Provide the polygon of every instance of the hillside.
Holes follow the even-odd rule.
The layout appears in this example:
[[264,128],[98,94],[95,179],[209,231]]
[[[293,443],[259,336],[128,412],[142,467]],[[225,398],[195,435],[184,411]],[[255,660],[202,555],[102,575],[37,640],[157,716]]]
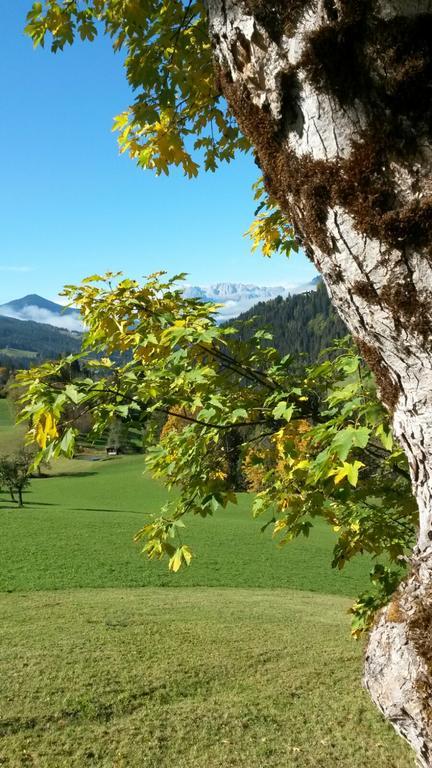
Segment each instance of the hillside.
[[18,367],[28,367],[30,363],[48,359],[55,359],[62,355],[77,353],[81,345],[81,335],[48,325],[28,320],[26,321],[0,315],[0,365],[12,364]]
[[240,314],[232,324],[239,330],[240,339],[249,339],[256,330],[266,328],[273,334],[275,347],[283,354],[297,354],[304,353],[306,362],[311,362],[317,359],[320,351],[331,345],[332,339],[344,337],[348,332],[345,325],[336,313],[330,302],[324,285],[321,281],[315,290],[284,298],[280,296],[269,301],[260,302],[246,312]]

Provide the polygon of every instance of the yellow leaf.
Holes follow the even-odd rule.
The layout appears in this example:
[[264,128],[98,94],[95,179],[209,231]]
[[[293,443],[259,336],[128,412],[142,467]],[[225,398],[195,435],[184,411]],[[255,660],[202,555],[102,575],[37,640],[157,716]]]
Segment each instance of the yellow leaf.
[[338,484],[347,476],[349,469],[347,468],[348,466],[345,462],[344,465],[337,471],[331,473],[334,474],[334,482],[336,485]]
[[174,555],[170,558],[169,565],[169,570],[170,570],[175,573],[178,572],[182,564],[182,556],[181,549],[177,549]]
[[183,558],[187,566],[189,566],[192,559],[192,553],[188,546],[184,545],[183,544],[182,551]]
[[45,450],[48,440],[58,438],[58,432],[56,422],[51,413],[42,414],[35,428],[35,433],[36,441],[41,448]]
[[179,571],[184,562],[188,567],[192,559],[192,553],[189,547],[185,545],[181,546],[183,547],[178,548],[174,554],[171,558],[169,562],[169,570],[175,573]]
[[279,520],[275,523],[273,531],[273,536],[277,535],[277,534],[286,529],[287,525],[285,520]]

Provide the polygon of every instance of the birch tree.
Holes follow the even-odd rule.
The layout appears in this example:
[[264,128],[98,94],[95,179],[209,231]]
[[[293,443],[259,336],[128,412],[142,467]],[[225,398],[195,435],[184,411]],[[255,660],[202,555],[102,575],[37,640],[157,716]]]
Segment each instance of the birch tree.
[[[420,766],[432,766],[432,356],[430,346],[432,315],[432,272],[431,255],[432,1],[423,0],[206,0],[206,4],[168,0],[54,1],[34,4],[27,27],[34,40],[42,44],[50,33],[55,51],[77,35],[91,40],[101,25],[113,38],[115,48],[127,47],[126,73],[138,96],[132,108],[117,119],[121,146],[142,165],[166,173],[171,164],[182,165],[188,175],[196,175],[200,159],[212,171],[218,163],[252,147],[264,178],[265,189],[279,209],[273,214],[285,232],[285,242],[301,242],[322,275],[334,303],[375,374],[383,403],[391,414],[394,431],[407,456],[419,515],[418,539],[412,554],[410,574],[378,617],[370,635],[365,662],[364,682],[377,706],[412,746]],[[191,136],[199,156],[194,158],[189,151]]]

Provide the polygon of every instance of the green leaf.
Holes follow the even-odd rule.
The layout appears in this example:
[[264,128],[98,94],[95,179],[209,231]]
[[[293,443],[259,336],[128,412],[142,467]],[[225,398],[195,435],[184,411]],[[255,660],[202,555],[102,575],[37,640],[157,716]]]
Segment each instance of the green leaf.
[[359,469],[365,465],[360,461],[356,461],[348,467],[347,478],[350,484],[354,487],[356,487],[358,482]]
[[290,404],[286,401],[282,401],[273,409],[272,414],[275,419],[283,419],[288,422],[290,421],[294,410],[294,405]]
[[376,434],[379,438],[385,450],[389,451],[393,451],[394,441],[392,432],[390,428],[386,431],[383,424],[380,424],[376,430]]
[[77,387],[71,384],[68,384],[65,388],[65,393],[69,400],[75,404],[78,404],[82,398],[82,397],[81,393],[77,390]]
[[356,428],[349,426],[346,428],[339,430],[333,439],[331,444],[337,455],[342,461],[346,460],[350,451],[354,447],[364,448],[367,444],[370,436],[370,430],[365,427]]
[[63,436],[60,444],[60,448],[62,453],[67,456],[72,456],[75,443],[75,433],[72,429],[68,429]]
[[236,408],[232,413],[232,417],[234,420],[243,419],[247,419],[248,417],[248,412],[243,408]]

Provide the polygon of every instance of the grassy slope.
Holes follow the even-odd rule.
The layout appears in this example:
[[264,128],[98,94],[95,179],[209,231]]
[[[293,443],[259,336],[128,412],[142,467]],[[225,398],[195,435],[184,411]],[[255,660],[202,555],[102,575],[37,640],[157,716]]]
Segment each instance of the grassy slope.
[[157,511],[167,497],[163,486],[142,475],[143,463],[141,456],[96,463],[76,461],[65,466],[70,475],[33,481],[26,498],[26,508],[21,511],[11,507],[7,495],[0,496],[0,590],[61,589],[76,587],[156,586],[187,586],[286,587],[354,596],[366,583],[370,564],[367,558],[360,558],[340,573],[330,568],[333,535],[327,526],[319,523],[308,541],[303,539],[279,549],[268,533],[263,535],[259,530],[263,520],[253,521],[250,514],[250,497],[243,495],[238,505],[207,519],[193,518],[184,533],[184,539],[192,544],[196,557],[190,569],[175,575],[168,572],[166,563],[148,562],[139,554],[139,547],[133,543],[133,535],[143,524],[148,513]]
[[359,685],[361,648],[348,639],[345,599],[284,590],[146,590],[100,590],[1,596],[0,688],[4,704],[0,728],[0,763],[11,768],[19,765],[46,768],[97,766],[105,768],[281,768],[335,768],[414,768],[406,748],[379,719]]

